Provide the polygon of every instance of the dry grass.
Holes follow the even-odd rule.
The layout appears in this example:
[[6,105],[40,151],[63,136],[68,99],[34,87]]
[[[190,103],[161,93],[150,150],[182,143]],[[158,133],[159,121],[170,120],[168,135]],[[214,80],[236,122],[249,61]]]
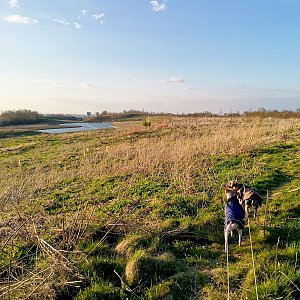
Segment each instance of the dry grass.
[[[287,141],[299,132],[300,119],[219,118],[168,118],[152,120],[153,126],[148,130],[138,123],[120,124],[117,129],[100,131],[59,135],[54,138],[37,136],[4,141],[0,146],[1,163],[0,176],[0,238],[1,257],[6,257],[6,264],[0,266],[0,273],[5,274],[9,268],[9,273],[0,280],[0,295],[9,299],[15,297],[35,299],[54,299],[55,290],[63,288],[65,282],[78,280],[77,272],[72,263],[72,253],[80,239],[88,234],[91,225],[99,224],[108,230],[119,217],[106,213],[98,215],[98,210],[106,207],[83,202],[79,196],[74,208],[58,214],[50,214],[45,211],[53,204],[44,202],[53,190],[63,190],[69,184],[61,185],[67,180],[77,179],[78,183],[73,192],[85,197],[85,185],[86,181],[99,180],[129,174],[128,186],[134,185],[141,175],[152,178],[166,178],[171,182],[178,185],[180,190],[189,193],[194,185],[193,178],[196,172],[204,187],[210,185],[214,175],[210,169],[212,157],[223,157],[236,156],[254,151],[263,146],[279,141]],[[140,217],[134,214],[137,206],[131,207],[129,202],[123,209],[131,208],[121,221],[139,229],[147,228],[150,233],[158,224],[154,216],[147,215]],[[44,257],[43,267],[38,266],[38,259],[29,270],[23,258],[13,258],[13,252],[23,244],[35,247],[36,257]],[[139,280],[138,263],[145,253],[141,251],[135,253],[129,260],[125,270],[125,279],[129,286],[135,286]],[[136,240],[129,238],[120,243],[115,250],[130,257],[133,251],[132,246]],[[251,172],[259,173],[261,161],[254,161]],[[41,240],[48,240],[48,246],[41,247]],[[22,279],[12,280],[15,273]],[[65,258],[56,254],[62,252]],[[57,285],[58,277],[62,286]],[[64,268],[61,272],[62,260]],[[232,176],[229,171],[228,177]]]

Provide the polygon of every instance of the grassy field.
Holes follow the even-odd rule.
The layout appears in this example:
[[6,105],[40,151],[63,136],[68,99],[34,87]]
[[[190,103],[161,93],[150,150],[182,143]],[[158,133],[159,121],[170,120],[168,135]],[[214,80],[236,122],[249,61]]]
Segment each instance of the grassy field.
[[[300,119],[252,118],[193,118],[159,117],[151,119],[151,128],[145,128],[141,122],[128,122],[117,124],[115,129],[52,135],[32,135],[0,139],[0,299],[74,299],[79,300],[110,299],[227,299],[227,277],[229,273],[230,299],[300,299],[300,223],[299,219],[300,211]],[[264,201],[257,219],[251,218],[245,228],[242,247],[238,247],[236,237],[230,242],[228,264],[223,250],[224,196],[222,185],[232,179],[237,179],[254,187],[263,195]]]

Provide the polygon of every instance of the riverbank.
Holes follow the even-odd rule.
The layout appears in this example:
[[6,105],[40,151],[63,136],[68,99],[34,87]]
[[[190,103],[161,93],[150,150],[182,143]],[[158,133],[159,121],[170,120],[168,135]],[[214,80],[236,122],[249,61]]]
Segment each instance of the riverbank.
[[29,136],[38,135],[44,133],[59,133],[70,132],[90,130],[103,129],[113,128],[113,125],[109,124],[98,123],[94,123],[75,122],[77,123],[71,122],[66,122],[62,123],[60,122],[56,124],[34,124],[22,125],[0,126],[0,138],[9,138],[25,136]]

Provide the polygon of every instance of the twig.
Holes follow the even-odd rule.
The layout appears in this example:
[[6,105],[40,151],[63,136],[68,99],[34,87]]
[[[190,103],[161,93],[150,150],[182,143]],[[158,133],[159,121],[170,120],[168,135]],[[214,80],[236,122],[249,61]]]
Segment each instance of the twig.
[[63,214],[62,227],[62,240],[64,246],[65,243],[65,217]]
[[36,237],[38,240],[39,244],[41,247],[46,253],[49,256],[57,255],[58,256],[64,260],[66,264],[65,267],[68,268],[69,271],[77,268],[69,261],[69,259],[65,257],[62,253],[46,242],[46,241],[39,237],[39,236],[37,233],[35,225],[33,221],[34,220],[32,220],[36,236]]
[[28,220],[28,219],[26,220],[15,230],[4,244],[0,250],[0,252],[2,252],[4,248],[5,248],[8,243],[12,238],[21,228]]
[[278,272],[280,273],[286,277],[293,285],[300,293],[300,290],[298,286],[284,273],[280,271]]
[[53,274],[53,272],[51,272],[36,288],[23,300],[25,300],[29,299],[37,290],[37,289],[45,283]]
[[143,299],[141,298],[137,295],[136,295],[132,289],[125,283],[121,277],[116,271],[117,270],[113,270],[116,275],[117,275],[120,280],[122,284],[123,285],[127,288],[126,289],[139,299]]
[[68,262],[70,261],[56,249],[52,246],[49,244],[44,240],[40,238],[40,240],[41,244],[46,246],[52,250],[52,252],[56,253],[57,254],[61,257]]
[[[49,269],[51,268],[49,267],[44,270],[41,270],[43,271],[36,273],[38,274],[33,274],[33,276],[26,279],[26,280],[16,283],[12,285],[11,286],[10,292],[11,292],[17,289],[25,284],[26,282],[31,281],[37,276],[40,274],[44,273],[45,272]],[[8,293],[10,291],[6,291],[1,294],[0,293],[0,297]],[[5,288],[0,289],[0,291],[7,289],[7,287],[3,287]]]
[[[24,227],[24,228],[28,237],[30,238],[29,231],[28,233],[27,229],[25,225],[27,224],[25,222]],[[25,219],[19,214],[21,213],[17,212],[18,215],[20,219],[21,220]],[[28,217],[27,220],[29,219]]]
[[[83,282],[80,280],[79,280],[77,281],[64,282],[64,285],[71,285],[81,283]],[[81,287],[79,285],[75,285],[75,287]]]
[[276,244],[276,249],[275,264],[275,279],[276,281],[277,272],[278,258],[278,248],[280,240],[280,237],[278,237],[277,246]]

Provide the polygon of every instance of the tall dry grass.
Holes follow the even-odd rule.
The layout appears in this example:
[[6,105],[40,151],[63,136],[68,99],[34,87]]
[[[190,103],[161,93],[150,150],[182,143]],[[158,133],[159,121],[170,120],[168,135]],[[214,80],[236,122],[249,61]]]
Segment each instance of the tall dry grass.
[[[209,165],[208,159],[212,156],[217,155],[232,156],[242,154],[271,143],[284,140],[288,138],[288,133],[299,127],[299,120],[295,119],[276,120],[272,119],[230,119],[211,118],[203,119],[177,120],[167,123],[167,128],[164,128],[165,134],[156,134],[155,128],[151,133],[143,135],[138,139],[131,137],[111,146],[101,146],[95,141],[94,146],[90,146],[90,152],[82,159],[79,172],[83,176],[109,176],[120,175],[125,173],[134,174],[144,174],[156,176],[162,174],[166,174],[175,181],[182,181],[186,180],[189,185],[189,179],[196,170],[200,170],[205,171]],[[119,130],[118,134],[122,135],[122,130]],[[138,132],[144,132],[142,127]]]

